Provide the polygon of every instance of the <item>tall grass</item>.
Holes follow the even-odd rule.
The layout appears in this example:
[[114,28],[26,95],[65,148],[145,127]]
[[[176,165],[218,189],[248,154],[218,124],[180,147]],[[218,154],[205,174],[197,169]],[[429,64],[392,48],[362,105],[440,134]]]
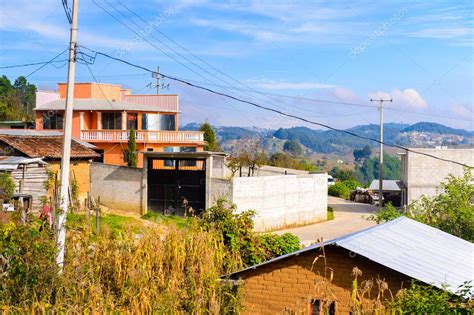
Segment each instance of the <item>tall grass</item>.
[[[197,225],[193,225],[186,231],[169,226],[165,230],[157,226],[150,226],[143,234],[126,233],[117,238],[106,232],[100,235],[93,235],[88,228],[76,229],[69,229],[67,241],[67,252],[63,274],[59,275],[54,259],[54,239],[48,231],[39,231],[37,222],[24,225],[18,222],[0,226],[1,251],[8,263],[2,266],[0,272],[0,313],[43,313],[47,312],[90,313],[113,313],[117,312],[138,313],[189,313],[198,314],[205,313],[216,314],[237,312],[240,302],[238,289],[225,284],[218,278],[224,273],[242,267],[240,257],[227,251],[220,234],[201,230]],[[26,261],[27,251],[36,256]],[[39,244],[43,246],[42,250],[35,248]],[[42,252],[49,254],[43,257]]]

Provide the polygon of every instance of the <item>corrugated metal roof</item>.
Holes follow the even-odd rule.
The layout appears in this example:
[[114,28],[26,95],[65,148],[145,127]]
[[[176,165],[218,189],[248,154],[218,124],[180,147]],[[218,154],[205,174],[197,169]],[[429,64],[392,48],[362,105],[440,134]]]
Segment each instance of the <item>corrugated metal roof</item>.
[[[141,104],[118,100],[114,101],[110,100],[102,99],[84,98],[86,99],[74,99],[73,106],[75,110],[87,110],[110,111],[128,111],[161,112],[176,112],[178,109],[170,109],[169,103],[165,106],[151,106],[147,104]],[[64,110],[65,106],[65,99],[60,99],[36,106],[35,110]]]
[[0,156],[0,165],[6,165],[10,164],[14,165],[23,164],[34,164],[32,163],[38,164],[42,164],[44,165],[48,163],[44,162],[41,158],[30,158],[19,156]]
[[449,291],[454,292],[466,281],[474,281],[474,244],[429,226],[404,217],[392,221],[319,244],[313,245],[292,253],[278,257],[257,265],[238,271],[231,275],[235,275],[282,259],[286,259],[308,251],[318,249],[322,246],[329,246],[333,245],[342,247],[396,271],[428,284],[441,288],[446,284]]
[[[383,190],[386,191],[399,191],[401,190],[399,180],[383,180],[382,182]],[[373,180],[370,185],[369,188],[371,190],[378,190],[379,188],[379,180]]]

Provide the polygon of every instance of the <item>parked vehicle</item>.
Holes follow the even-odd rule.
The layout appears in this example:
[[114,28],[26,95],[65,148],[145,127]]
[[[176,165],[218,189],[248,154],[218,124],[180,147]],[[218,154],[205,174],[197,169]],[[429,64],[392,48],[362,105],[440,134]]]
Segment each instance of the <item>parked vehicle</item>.
[[331,186],[335,184],[334,178],[330,175],[328,175],[328,186]]

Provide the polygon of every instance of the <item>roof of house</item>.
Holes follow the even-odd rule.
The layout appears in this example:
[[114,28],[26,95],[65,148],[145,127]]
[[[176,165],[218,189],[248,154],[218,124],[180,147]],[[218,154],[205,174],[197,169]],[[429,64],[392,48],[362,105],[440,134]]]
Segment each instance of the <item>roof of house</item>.
[[249,270],[284,259],[290,258],[299,254],[321,248],[323,246],[339,246],[410,277],[431,285],[449,290],[454,293],[465,281],[474,280],[474,272],[472,267],[474,262],[474,244],[437,229],[405,217],[401,217],[394,220],[357,232],[338,238],[310,246],[298,251],[284,255],[234,273],[230,276],[237,275],[245,271]]
[[0,156],[0,171],[12,171],[18,168],[19,165],[37,164],[44,165],[48,163],[44,162],[41,158],[27,158],[20,156]]
[[[147,104],[141,104],[119,100],[96,99],[92,98],[76,98],[73,103],[74,110],[82,110],[105,111],[133,111],[156,112],[176,112],[176,110],[172,110],[164,106],[151,106]],[[51,110],[65,110],[65,99],[60,99],[36,106],[35,111]]]
[[[38,157],[53,159],[60,159],[62,156],[62,146],[63,136],[38,136],[24,135],[20,136],[12,135],[0,135],[0,140],[16,150],[31,158],[40,158]],[[71,158],[76,159],[80,159],[82,158],[87,159],[100,157],[100,155],[91,149],[81,144],[74,140],[72,140],[71,147]]]
[[[401,185],[402,185],[400,180],[382,180],[382,189],[385,191],[401,191]],[[379,188],[379,180],[373,180],[370,185],[369,188],[371,190],[378,190]]]
[[[0,127],[0,135],[23,136],[37,136],[41,137],[48,136],[62,136],[63,132],[60,130],[46,130],[24,129],[1,129]],[[92,144],[74,137],[72,137],[73,140],[88,148],[93,149],[93,150],[98,148],[96,146]]]

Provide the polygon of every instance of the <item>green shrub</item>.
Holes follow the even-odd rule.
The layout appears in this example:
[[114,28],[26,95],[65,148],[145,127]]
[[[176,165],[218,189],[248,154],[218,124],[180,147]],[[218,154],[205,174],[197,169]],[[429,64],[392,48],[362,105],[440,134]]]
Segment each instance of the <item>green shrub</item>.
[[299,240],[297,236],[287,233],[280,236],[273,234],[268,234],[258,235],[253,230],[254,227],[253,218],[256,212],[251,210],[239,213],[235,213],[236,209],[236,205],[224,199],[219,199],[214,207],[207,209],[198,223],[207,230],[215,230],[222,234],[224,243],[228,248],[231,253],[237,253],[242,259],[244,265],[248,266],[260,263],[265,260],[291,252],[300,249]]
[[343,184],[351,190],[354,190],[358,188],[358,187],[362,187],[362,186],[358,181],[351,179],[347,180],[342,181],[342,185]]
[[329,221],[334,219],[334,211],[332,207],[328,207],[327,210],[327,220]]
[[393,220],[403,215],[403,213],[392,205],[392,204],[388,203],[384,208],[378,210],[369,216],[368,219],[369,220],[375,221],[377,224]]
[[349,196],[351,190],[345,185],[341,182],[338,182],[328,187],[328,194],[335,197],[346,198],[346,200]]
[[298,250],[301,248],[299,238],[291,233],[285,233],[281,235],[273,234],[264,234],[259,237],[262,245],[264,249],[266,259],[270,259],[274,257],[284,255]]
[[8,202],[13,196],[15,189],[15,184],[10,175],[5,173],[1,173],[0,176],[0,191],[1,195],[0,196],[4,201]]

